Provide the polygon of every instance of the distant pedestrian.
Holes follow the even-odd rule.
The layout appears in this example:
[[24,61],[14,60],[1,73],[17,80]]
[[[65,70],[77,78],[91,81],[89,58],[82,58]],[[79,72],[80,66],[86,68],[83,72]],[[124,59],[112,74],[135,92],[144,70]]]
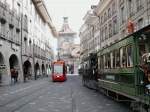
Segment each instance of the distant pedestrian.
[[16,76],[15,69],[13,68],[10,69],[11,75],[11,83],[13,80],[15,84],[16,79]]

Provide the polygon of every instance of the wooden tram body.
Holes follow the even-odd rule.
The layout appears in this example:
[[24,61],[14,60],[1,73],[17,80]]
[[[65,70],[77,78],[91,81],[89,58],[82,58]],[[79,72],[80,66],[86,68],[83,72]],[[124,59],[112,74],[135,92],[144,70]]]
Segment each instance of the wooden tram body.
[[[88,64],[91,60],[91,56],[87,57],[86,59],[82,60],[82,71],[81,73],[83,77],[83,84],[91,88],[93,88],[93,84],[89,84],[94,81],[95,86],[98,86],[96,88],[100,90],[107,95],[112,97],[119,101],[130,101],[133,103],[133,107],[134,109],[134,105],[138,111],[143,112],[150,112],[150,91],[147,87],[147,85],[150,86],[150,80],[146,82],[145,81],[146,78],[148,78],[138,65],[140,65],[141,61],[142,53],[150,53],[150,25],[130,35],[107,47],[102,49],[97,52],[96,57],[97,61],[95,61],[95,65],[97,66],[95,72],[96,70],[95,74],[89,71],[93,71],[93,66],[92,64]],[[96,79],[90,76],[96,76],[97,79]]]

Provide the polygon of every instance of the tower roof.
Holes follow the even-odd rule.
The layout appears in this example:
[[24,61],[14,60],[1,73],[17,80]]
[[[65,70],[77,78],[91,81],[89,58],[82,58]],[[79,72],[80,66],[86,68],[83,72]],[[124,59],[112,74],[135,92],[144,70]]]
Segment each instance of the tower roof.
[[63,17],[64,21],[61,29],[59,32],[59,34],[75,34],[77,33],[73,31],[69,26],[68,21],[68,17]]

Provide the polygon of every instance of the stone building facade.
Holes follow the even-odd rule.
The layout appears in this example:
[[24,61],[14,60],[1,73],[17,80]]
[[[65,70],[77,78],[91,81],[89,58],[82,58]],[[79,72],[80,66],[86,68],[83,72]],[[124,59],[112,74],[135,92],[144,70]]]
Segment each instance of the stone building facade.
[[[51,19],[48,13],[44,3],[43,0],[1,0],[0,3],[0,57],[0,84],[6,84],[6,85],[11,83],[11,75],[10,70],[11,68],[15,68],[19,73],[18,81],[24,81],[26,77],[35,78],[40,75],[45,75],[49,74],[50,65],[53,55],[52,47],[50,41],[56,34],[56,30],[51,21]],[[38,6],[40,5],[41,7]]]
[[10,81],[10,70],[13,66],[14,67],[18,70],[19,74],[19,79],[21,80],[23,78],[21,62],[21,54],[20,56],[21,48],[20,50],[21,44],[21,16],[17,12],[16,10],[12,10],[12,8],[6,1],[2,0],[3,1],[0,1],[0,36],[0,82],[3,84],[8,84]]
[[130,34],[127,29],[129,21],[131,21],[134,26],[134,32],[150,24],[150,0],[99,0],[99,3],[96,5],[94,7],[93,5],[91,10],[87,12],[87,13],[84,18],[84,23],[80,29],[80,33],[81,47],[82,50],[81,55],[82,58],[87,57],[89,53],[94,52],[102,48],[104,48],[116,42]]

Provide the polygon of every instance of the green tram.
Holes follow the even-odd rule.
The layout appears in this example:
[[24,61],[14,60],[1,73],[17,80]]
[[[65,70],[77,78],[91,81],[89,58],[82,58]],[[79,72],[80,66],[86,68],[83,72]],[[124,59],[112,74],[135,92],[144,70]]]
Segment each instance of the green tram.
[[[97,84],[99,90],[107,95],[112,97],[119,101],[127,101],[131,102],[132,109],[136,111],[143,112],[150,112],[150,60],[150,25],[149,25],[141,29],[134,33],[105,48],[102,49],[97,52],[97,63],[94,64],[98,65],[97,67],[97,73],[96,80],[94,79]],[[91,77],[85,78],[83,78],[84,84],[90,82],[89,79]],[[87,72],[85,76],[90,75],[91,72]],[[141,67],[145,65],[147,67]],[[83,72],[83,75],[84,76],[85,72]],[[85,66],[83,69],[86,68]],[[87,70],[82,70],[85,71]]]
[[147,111],[145,109],[143,110],[142,111],[140,109],[146,108],[146,109],[149,108],[150,102],[150,76],[147,75],[149,74],[145,74],[144,69],[140,67],[145,64],[145,67],[147,64],[147,69],[150,69],[149,62],[150,64],[150,54],[149,56],[150,50],[150,25],[134,33],[115,43],[101,50],[97,53],[98,59],[98,72],[99,76],[98,81],[98,87],[103,88],[104,92],[108,95],[114,97],[118,100],[133,100],[133,106],[141,108],[139,109],[141,112]]

